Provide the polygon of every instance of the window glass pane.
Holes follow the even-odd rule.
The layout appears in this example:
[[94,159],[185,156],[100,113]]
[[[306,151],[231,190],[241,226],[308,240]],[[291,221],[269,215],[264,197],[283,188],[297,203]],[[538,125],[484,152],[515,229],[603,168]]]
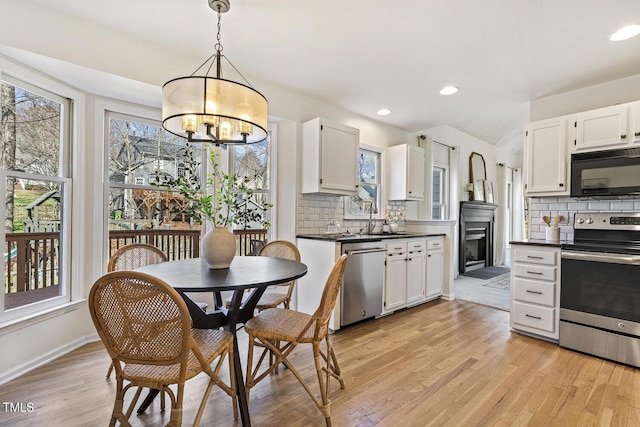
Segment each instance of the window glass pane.
[[159,124],[155,125],[141,120],[137,121],[133,118],[109,117],[109,181],[111,185],[109,193],[109,226],[111,230],[174,229],[190,229],[194,227],[189,218],[180,211],[186,201],[175,192],[167,192],[151,185],[155,182],[190,174],[198,174],[201,160],[201,150],[188,144],[185,139],[174,136],[163,130]]
[[6,235],[4,252],[5,298],[4,309],[8,310],[61,295],[60,280],[62,205],[62,184],[43,180],[38,181],[12,177],[6,177],[6,194],[7,206],[7,214],[5,224]]
[[345,198],[345,216],[369,216],[371,206],[373,206],[371,213],[377,216],[380,212],[380,199],[379,197],[380,187],[379,183],[380,179],[380,154],[376,152],[362,149],[360,151],[358,167],[359,185],[357,195]]
[[442,171],[434,167],[433,172],[433,192],[432,190],[433,197],[432,201],[434,204],[441,203],[442,199]]
[[359,181],[362,183],[378,183],[379,176],[378,172],[379,154],[371,151],[364,150],[360,150],[359,165]]
[[233,173],[240,177],[247,177],[251,180],[247,183],[252,189],[267,190],[270,188],[270,160],[269,145],[268,140],[260,143],[244,145],[233,145]]
[[[186,149],[188,145],[187,140],[175,136],[163,130],[160,126],[116,117],[109,117],[109,183],[145,185],[153,181],[149,179],[157,174],[161,177],[176,177],[187,158]],[[200,150],[194,150],[195,161],[200,162]]]
[[57,102],[2,81],[2,131],[4,135],[3,139],[2,168],[9,170],[16,170],[50,176],[60,176],[61,116],[61,104]]
[[[273,136],[269,131],[269,138],[261,143],[242,145],[244,144],[238,144],[230,146],[231,162],[230,168],[232,174],[235,174],[239,180],[247,179],[246,185],[254,190],[251,200],[244,205],[246,210],[253,211],[262,211],[262,217],[268,223],[272,223],[271,218],[272,209],[268,207],[271,203],[271,151],[272,147],[271,140]],[[234,225],[234,229],[264,229],[265,225],[261,222],[254,221],[246,224],[240,224]]]

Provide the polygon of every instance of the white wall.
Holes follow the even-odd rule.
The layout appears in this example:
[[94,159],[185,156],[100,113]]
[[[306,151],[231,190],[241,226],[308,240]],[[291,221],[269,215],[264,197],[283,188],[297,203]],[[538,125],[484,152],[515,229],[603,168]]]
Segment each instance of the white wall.
[[566,115],[598,108],[629,102],[640,100],[640,74],[636,74],[631,76],[599,84],[533,100],[530,104],[530,120],[534,121]]
[[443,125],[416,133],[414,139],[423,134],[432,136],[433,140],[451,146],[456,147],[454,154],[458,156],[459,164],[457,180],[458,184],[459,201],[464,201],[468,200],[468,194],[466,190],[466,184],[471,182],[469,172],[469,157],[472,152],[476,152],[482,154],[484,158],[486,166],[487,179],[495,183],[497,180],[497,163],[504,163],[513,167],[522,167],[522,155],[515,155],[508,151],[497,147],[475,137],[467,134],[447,125]]

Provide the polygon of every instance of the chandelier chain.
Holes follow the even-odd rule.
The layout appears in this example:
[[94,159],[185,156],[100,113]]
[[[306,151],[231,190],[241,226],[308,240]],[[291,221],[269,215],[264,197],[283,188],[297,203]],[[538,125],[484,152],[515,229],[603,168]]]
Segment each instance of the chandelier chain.
[[217,32],[216,43],[214,47],[218,54],[222,54],[221,53],[223,49],[221,42],[221,7],[219,4],[217,7],[217,18],[218,16],[217,25]]

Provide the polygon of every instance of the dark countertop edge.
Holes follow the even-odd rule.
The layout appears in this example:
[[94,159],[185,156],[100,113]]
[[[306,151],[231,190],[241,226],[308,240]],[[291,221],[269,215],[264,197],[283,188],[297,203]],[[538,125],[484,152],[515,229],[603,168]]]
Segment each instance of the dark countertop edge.
[[561,240],[558,242],[554,242],[548,241],[544,239],[527,239],[523,240],[510,241],[510,244],[529,245],[538,246],[557,247],[561,247],[561,245],[571,243],[573,243],[567,240]]
[[339,243],[352,242],[365,242],[394,239],[413,238],[446,236],[446,233],[410,233],[398,234],[388,233],[390,234],[376,235],[358,235],[351,237],[341,237],[339,238],[326,236],[318,234],[302,234],[295,236],[298,238],[317,240],[331,241]]

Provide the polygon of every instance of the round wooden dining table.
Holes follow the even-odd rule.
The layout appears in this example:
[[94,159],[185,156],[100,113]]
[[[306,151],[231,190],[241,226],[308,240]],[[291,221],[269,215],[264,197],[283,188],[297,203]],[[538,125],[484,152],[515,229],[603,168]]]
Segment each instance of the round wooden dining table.
[[[135,270],[152,275],[166,282],[179,292],[185,301],[189,310],[194,328],[207,329],[223,327],[234,335],[234,360],[237,394],[242,424],[246,426],[251,426],[242,367],[239,355],[236,333],[238,323],[245,323],[253,316],[255,308],[260,298],[268,286],[287,282],[304,276],[307,272],[307,266],[299,262],[277,258],[258,256],[236,256],[228,269],[210,269],[201,258],[195,258],[149,265]],[[184,293],[213,292],[216,303],[215,309],[205,312]],[[222,291],[234,291],[229,309],[222,307],[220,295]],[[143,412],[156,395],[157,391],[147,397],[137,412]],[[248,298],[243,298],[245,290],[252,290]]]

